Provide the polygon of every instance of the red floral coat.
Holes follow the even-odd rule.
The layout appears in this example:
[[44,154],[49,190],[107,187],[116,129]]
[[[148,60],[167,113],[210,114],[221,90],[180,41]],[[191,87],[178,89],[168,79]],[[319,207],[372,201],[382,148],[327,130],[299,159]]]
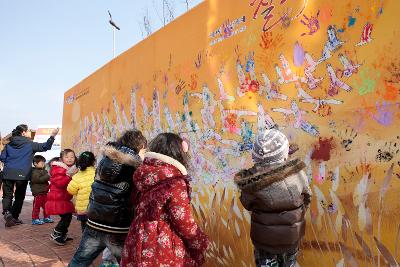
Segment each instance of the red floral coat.
[[196,224],[192,215],[190,203],[190,187],[186,170],[182,164],[172,158],[149,151],[146,155],[143,163],[134,174],[133,180],[138,191],[136,203],[136,213],[128,234],[122,254],[121,267],[158,267],[201,266],[204,262],[204,255],[209,243],[208,238]]
[[46,213],[50,215],[59,215],[69,213],[74,213],[75,209],[73,203],[71,202],[72,196],[68,193],[67,188],[68,185],[71,180],[71,177],[67,175],[67,171],[69,168],[67,165],[61,162],[54,162],[50,171],[50,190],[47,196],[47,201],[45,205]]

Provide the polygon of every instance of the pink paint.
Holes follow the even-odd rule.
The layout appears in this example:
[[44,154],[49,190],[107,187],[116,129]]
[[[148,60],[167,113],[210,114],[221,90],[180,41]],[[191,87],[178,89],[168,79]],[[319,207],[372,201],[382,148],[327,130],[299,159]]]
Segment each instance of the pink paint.
[[305,53],[303,48],[299,42],[296,42],[294,46],[294,65],[298,67],[302,66],[304,62],[305,57]]

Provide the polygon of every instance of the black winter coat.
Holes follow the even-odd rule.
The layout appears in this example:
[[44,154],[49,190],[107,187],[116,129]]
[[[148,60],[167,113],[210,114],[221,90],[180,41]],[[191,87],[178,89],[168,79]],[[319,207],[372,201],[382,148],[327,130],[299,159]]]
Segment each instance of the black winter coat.
[[101,231],[112,233],[127,234],[133,218],[134,210],[133,204],[131,200],[132,196],[135,192],[132,177],[136,169],[141,163],[140,157],[133,151],[126,147],[118,147],[107,145],[103,151],[103,158],[99,163],[96,172],[96,179],[92,186],[92,191],[89,199],[89,203],[87,212],[88,220],[88,226]]

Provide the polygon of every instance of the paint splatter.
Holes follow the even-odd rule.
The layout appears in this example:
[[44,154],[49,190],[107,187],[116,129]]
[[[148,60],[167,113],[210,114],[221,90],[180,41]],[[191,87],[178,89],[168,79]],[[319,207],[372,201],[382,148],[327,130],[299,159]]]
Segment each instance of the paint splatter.
[[395,101],[397,98],[399,94],[399,90],[393,85],[395,84],[385,81],[385,83],[384,90],[381,90],[381,92],[378,92],[378,95],[382,96],[384,100],[389,101]]
[[332,18],[333,12],[332,13],[332,8],[328,6],[325,6],[320,9],[320,19],[322,23],[326,24],[330,24],[330,22]]
[[305,53],[303,48],[299,42],[296,42],[294,46],[294,65],[297,67],[299,67],[303,65],[305,57]]
[[354,26],[356,22],[356,18],[355,18],[351,16],[349,16],[348,27],[350,27]]
[[314,144],[314,149],[311,155],[311,159],[313,160],[320,161],[326,161],[330,160],[332,150],[335,148],[333,137],[330,138],[319,138],[319,139],[318,143]]

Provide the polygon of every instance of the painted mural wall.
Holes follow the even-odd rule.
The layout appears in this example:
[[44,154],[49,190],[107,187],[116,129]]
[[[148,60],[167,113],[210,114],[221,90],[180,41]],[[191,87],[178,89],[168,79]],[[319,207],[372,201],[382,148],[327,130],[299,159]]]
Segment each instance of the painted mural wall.
[[194,180],[193,210],[200,224],[211,237],[212,245],[207,255],[207,266],[253,266],[253,250],[249,236],[250,217],[238,200],[239,193],[232,181],[233,175],[240,169],[250,167],[252,142],[258,129],[276,123],[300,149],[295,155],[304,159],[314,195],[313,202],[307,216],[307,229],[299,259],[299,266],[395,266],[399,260],[400,218],[400,160],[399,156],[400,130],[399,92],[400,88],[400,25],[398,21],[400,2],[396,0],[345,0],[335,1],[313,0],[214,0],[205,2],[113,60],[65,93],[63,125],[63,147],[70,147],[78,151],[87,150],[98,152],[102,144],[114,139],[126,129],[134,127],[142,130],[149,139],[164,131],[176,132],[190,140],[193,164],[192,173]]

